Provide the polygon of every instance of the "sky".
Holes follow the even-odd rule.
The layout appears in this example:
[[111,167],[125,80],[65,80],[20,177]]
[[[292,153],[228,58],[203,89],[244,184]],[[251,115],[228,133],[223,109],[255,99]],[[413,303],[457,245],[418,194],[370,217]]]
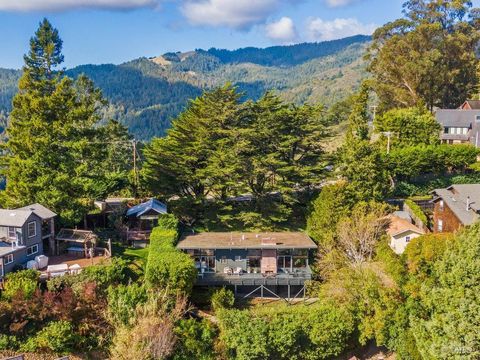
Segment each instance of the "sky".
[[63,41],[64,64],[67,68],[82,64],[120,63],[144,56],[149,57],[173,51],[187,51],[199,48],[207,49],[211,47],[233,49],[249,46],[264,47],[282,44],[330,40],[358,34],[371,34],[376,27],[401,16],[403,0],[0,0],[0,68],[20,68],[23,63],[23,54],[28,51],[28,42],[43,18],[47,17],[58,30]]

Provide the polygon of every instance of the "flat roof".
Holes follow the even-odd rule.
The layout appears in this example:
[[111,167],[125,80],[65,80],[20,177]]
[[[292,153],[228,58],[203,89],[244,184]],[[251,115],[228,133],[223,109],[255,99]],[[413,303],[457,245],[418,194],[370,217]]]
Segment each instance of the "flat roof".
[[0,257],[2,257],[15,252],[18,250],[23,249],[26,247],[24,246],[20,246],[12,247],[12,245],[11,244],[0,240]]
[[223,232],[205,232],[193,234],[184,234],[177,245],[178,249],[186,250],[199,249],[316,249],[317,245],[312,240],[309,236],[301,232],[263,232],[259,233]]

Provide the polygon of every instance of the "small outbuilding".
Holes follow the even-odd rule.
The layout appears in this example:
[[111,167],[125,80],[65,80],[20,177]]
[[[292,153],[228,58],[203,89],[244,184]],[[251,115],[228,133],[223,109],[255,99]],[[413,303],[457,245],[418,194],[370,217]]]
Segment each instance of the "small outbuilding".
[[163,203],[153,197],[152,199],[132,207],[126,212],[128,230],[127,231],[126,238],[127,242],[131,243],[136,247],[144,247],[148,242],[149,236],[153,228],[158,225],[158,220],[162,215],[167,214],[167,206]]
[[419,228],[409,221],[403,218],[393,215],[389,216],[390,224],[387,232],[390,237],[390,246],[395,253],[399,255],[403,253],[406,247],[412,239],[416,238],[424,234],[423,230]]

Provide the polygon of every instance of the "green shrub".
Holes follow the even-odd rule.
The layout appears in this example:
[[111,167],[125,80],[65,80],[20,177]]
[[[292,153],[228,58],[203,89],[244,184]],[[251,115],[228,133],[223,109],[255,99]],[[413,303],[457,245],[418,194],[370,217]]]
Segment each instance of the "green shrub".
[[152,230],[150,237],[150,245],[149,243],[150,250],[148,251],[152,252],[152,250],[157,251],[176,251],[175,245],[178,237],[178,234],[176,230],[165,230],[157,227]]
[[28,352],[45,351],[50,351],[57,354],[68,354],[72,351],[79,337],[75,333],[72,324],[66,321],[56,321],[50,323],[36,334],[36,336],[29,338],[26,343],[22,345],[21,349]]
[[394,195],[400,197],[409,197],[417,195],[429,195],[432,190],[439,188],[445,188],[451,185],[458,184],[474,184],[480,182],[480,173],[473,173],[471,174],[466,174],[442,176],[438,176],[433,179],[429,178],[422,180],[410,181],[412,182],[402,181],[398,182],[394,191]]
[[393,149],[386,157],[387,166],[390,171],[397,179],[406,180],[410,180],[427,173],[434,174],[442,174],[454,171],[463,171],[476,162],[478,151],[473,145],[466,144],[452,145],[430,145],[426,146],[422,145]]
[[227,351],[229,357],[240,360],[261,359],[283,359],[296,360],[309,359],[313,360],[331,358],[340,354],[346,349],[355,326],[354,317],[345,307],[340,307],[333,303],[319,302],[309,306],[277,306],[251,310],[221,309],[217,315],[219,320],[220,338]]
[[178,291],[186,294],[190,293],[197,276],[197,271],[192,260],[189,255],[175,251],[170,251],[157,253],[151,249],[148,260],[145,279],[148,286],[152,288],[167,288],[172,292],[176,292]]
[[18,293],[20,292],[26,299],[31,298],[38,286],[38,282],[40,274],[38,271],[29,269],[30,270],[24,270],[7,274],[5,278],[4,290],[2,293],[2,297],[6,299],[10,299]]
[[234,304],[235,300],[235,298],[233,292],[223,287],[223,288],[220,289],[214,292],[211,297],[211,304],[214,311],[217,311],[224,308],[232,308]]
[[176,249],[175,245],[178,235],[177,230],[165,230],[157,227],[151,232],[148,258],[145,275],[146,284],[151,288],[167,288],[172,292],[181,292],[186,294],[190,293],[197,276],[197,270],[194,265],[194,263],[190,256]]
[[217,333],[216,328],[207,320],[203,319],[199,321],[194,319],[181,319],[175,327],[175,334],[177,335],[178,341],[173,359],[176,360],[185,360],[189,359],[202,360],[215,360],[214,344]]
[[14,336],[9,336],[4,334],[0,334],[0,351],[9,350],[16,350],[18,347],[18,342],[16,337]]
[[428,225],[428,219],[426,215],[423,211],[422,208],[413,201],[409,199],[405,200],[405,205],[407,205],[412,211],[415,216],[426,226]]
[[109,263],[92,266],[84,268],[79,274],[73,275],[68,275],[60,277],[54,277],[47,282],[47,286],[48,290],[56,292],[60,291],[66,287],[71,287],[77,290],[81,290],[86,282],[90,282],[95,283],[99,291],[104,292],[108,289],[109,286],[127,283],[129,270],[127,261],[123,259],[113,257]]
[[178,228],[179,223],[177,218],[172,214],[164,214],[159,217],[158,221],[158,225],[157,227],[164,230],[177,230]]
[[138,305],[146,302],[148,297],[144,286],[136,283],[126,285],[112,286],[108,288],[107,301],[108,299],[108,310],[107,308],[108,317],[114,325],[128,325],[131,319],[135,316],[135,312]]

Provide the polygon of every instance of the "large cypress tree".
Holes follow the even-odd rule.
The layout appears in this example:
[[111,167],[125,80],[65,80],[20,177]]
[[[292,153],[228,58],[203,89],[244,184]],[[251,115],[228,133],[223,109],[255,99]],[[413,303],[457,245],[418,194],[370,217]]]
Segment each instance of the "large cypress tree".
[[92,199],[110,190],[107,181],[108,169],[103,168],[105,155],[109,147],[104,145],[103,141],[112,142],[110,138],[104,139],[105,132],[97,125],[101,118],[100,109],[105,103],[100,92],[87,77],[81,76],[75,81],[65,76],[57,69],[63,61],[62,43],[57,30],[52,27],[48,20],[44,19],[30,42],[30,51],[24,58],[23,75],[19,83],[19,91],[13,101],[13,107],[7,132],[8,140],[4,147],[3,170],[6,180],[6,190],[3,195],[4,206],[14,207],[36,202],[42,203],[60,214],[63,221],[68,224],[74,224],[82,218]]

